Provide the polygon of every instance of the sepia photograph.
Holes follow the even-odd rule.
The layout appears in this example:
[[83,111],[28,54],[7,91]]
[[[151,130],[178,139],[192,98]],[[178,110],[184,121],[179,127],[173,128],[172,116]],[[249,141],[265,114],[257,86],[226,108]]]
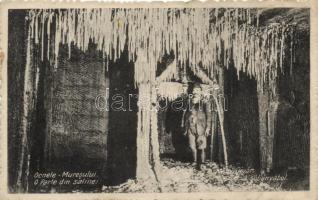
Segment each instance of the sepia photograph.
[[192,7],[117,8],[41,8],[9,9],[7,15],[7,89],[7,155],[7,183],[8,193],[170,193],[256,192],[307,191],[311,189],[310,130],[310,53],[312,47],[310,41],[310,8],[292,7],[211,7],[201,8]]

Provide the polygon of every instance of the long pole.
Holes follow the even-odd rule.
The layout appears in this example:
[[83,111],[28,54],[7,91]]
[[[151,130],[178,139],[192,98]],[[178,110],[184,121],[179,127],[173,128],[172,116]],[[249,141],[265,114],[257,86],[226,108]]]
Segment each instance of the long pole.
[[220,104],[217,97],[214,94],[213,97],[216,103],[218,114],[221,130],[222,142],[223,147],[224,159],[225,168],[229,167],[228,166],[227,150],[226,143],[225,134],[223,124],[224,120],[223,115],[223,108],[221,108]]
[[[213,161],[213,149],[214,135],[216,126],[215,121],[216,123],[216,119],[215,114],[213,109],[212,111],[211,111],[213,115],[212,116],[211,132],[211,136],[210,151],[210,159],[212,163]],[[210,103],[212,103],[211,101]]]

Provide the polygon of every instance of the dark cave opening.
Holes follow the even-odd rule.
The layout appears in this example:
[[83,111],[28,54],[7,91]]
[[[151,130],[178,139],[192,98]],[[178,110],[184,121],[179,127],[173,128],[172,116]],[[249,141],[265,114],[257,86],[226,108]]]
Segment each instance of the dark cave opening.
[[[109,121],[109,126],[107,148],[107,166],[106,175],[107,177],[106,182],[110,185],[117,185],[124,182],[130,178],[134,178],[136,173],[136,151],[137,119],[137,97],[138,91],[135,87],[134,82],[134,63],[128,61],[128,55],[126,50],[122,55],[121,58],[116,61],[109,64],[109,71],[110,83],[109,104],[115,106],[110,108]],[[121,105],[116,104],[117,98],[119,96],[123,97],[123,109],[116,109]]]

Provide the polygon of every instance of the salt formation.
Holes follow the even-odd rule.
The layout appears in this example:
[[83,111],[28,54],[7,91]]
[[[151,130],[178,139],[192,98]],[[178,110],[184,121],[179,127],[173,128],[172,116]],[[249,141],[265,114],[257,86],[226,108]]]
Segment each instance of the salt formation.
[[[293,26],[282,23],[271,24],[264,27],[259,25],[259,12],[254,9],[247,9],[235,8],[231,9],[189,8],[184,9],[170,8],[138,8],[136,9],[77,9],[43,10],[30,10],[29,15],[28,58],[34,57],[31,50],[35,45],[41,52],[41,60],[48,59],[57,69],[60,48],[61,44],[68,45],[70,58],[72,45],[83,51],[87,50],[90,42],[97,44],[97,48],[103,55],[106,62],[120,58],[123,51],[127,47],[129,60],[135,63],[135,83],[139,90],[138,109],[137,164],[136,175],[138,179],[146,179],[153,175],[160,182],[159,144],[158,139],[157,115],[155,111],[157,92],[159,92],[169,99],[174,99],[185,90],[181,84],[162,84],[162,82],[174,79],[177,74],[187,66],[207,84],[211,85],[220,71],[232,65],[237,69],[237,73],[243,72],[256,79],[260,90],[266,84],[274,88],[276,79],[280,72],[284,72],[285,54],[290,53],[290,66],[293,61]],[[175,55],[175,61],[160,77],[156,77],[157,63],[161,61],[164,55],[173,51]],[[227,167],[227,157],[223,124],[223,110],[219,101],[213,96],[217,106],[222,132],[222,140],[224,148],[225,163]],[[142,97],[151,101],[142,101]],[[30,61],[26,65],[33,65]],[[292,65],[289,71],[292,72]]]
[[255,78],[261,88],[264,83],[272,83],[282,69],[286,52],[293,54],[292,44],[285,45],[287,38],[292,36],[292,26],[282,23],[271,24],[267,26],[260,27],[258,17],[260,13],[252,9],[220,9],[198,8],[192,9],[160,8],[139,8],[135,9],[84,9],[50,10],[31,10],[29,14],[31,37],[35,44],[40,44],[42,59],[46,58],[54,62],[56,68],[58,64],[59,44],[67,44],[69,49],[69,56],[71,56],[71,48],[72,44],[84,51],[88,49],[89,40],[97,44],[97,49],[102,52],[106,60],[117,60],[127,44],[130,61],[139,62],[135,69],[135,78],[136,84],[149,81],[150,76],[156,71],[157,65],[165,53],[174,52],[176,56],[176,63],[183,68],[187,63],[195,73],[198,66],[203,66],[210,78],[214,78],[221,66],[228,67],[232,61],[238,73],[242,71]]
[[160,84],[159,85],[157,88],[157,93],[160,94],[160,97],[167,100],[172,101],[179,97],[185,92],[182,84],[181,83],[173,82],[164,82]]

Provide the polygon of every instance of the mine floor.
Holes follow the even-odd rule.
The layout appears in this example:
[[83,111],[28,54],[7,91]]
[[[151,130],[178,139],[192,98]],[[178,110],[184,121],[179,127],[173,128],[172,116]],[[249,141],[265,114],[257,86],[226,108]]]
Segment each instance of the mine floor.
[[176,161],[170,158],[166,158],[161,160],[162,166],[162,171],[160,176],[159,176],[161,184],[154,182],[147,181],[143,182],[138,182],[132,179],[118,186],[109,186],[111,187],[104,186],[102,190],[105,192],[159,192],[161,189],[161,192],[206,192],[229,191],[273,191],[288,190],[288,186],[289,184],[286,176],[282,175],[268,176],[270,175],[261,175],[252,169],[245,169],[231,166],[226,170],[220,167],[216,163],[208,162],[203,165],[201,170],[197,170],[191,163],[187,162]]

